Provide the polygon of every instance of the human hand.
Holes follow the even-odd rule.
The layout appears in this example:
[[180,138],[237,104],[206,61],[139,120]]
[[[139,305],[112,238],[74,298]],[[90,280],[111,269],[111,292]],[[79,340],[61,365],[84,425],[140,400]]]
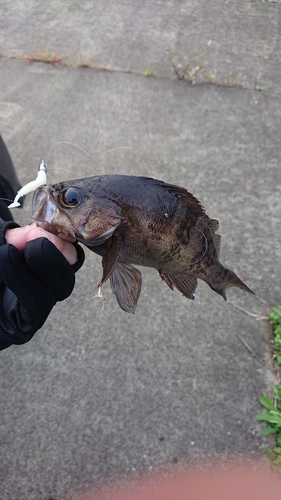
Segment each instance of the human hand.
[[45,231],[34,224],[18,228],[16,223],[10,222],[0,223],[0,292],[2,299],[0,303],[0,350],[4,349],[13,344],[21,344],[29,341],[38,329],[42,327],[56,302],[64,300],[71,294],[75,284],[75,274],[81,267],[84,261],[84,252],[81,246],[72,238],[66,240]]
[[[64,256],[71,265],[75,264],[77,261],[77,253],[75,247],[71,244],[70,240],[67,241],[53,234],[46,231],[42,227],[37,227],[35,223],[21,227],[11,229],[7,229],[5,235],[6,243],[14,245],[20,252],[24,251],[27,242],[31,241],[38,238],[43,237],[47,238],[50,242],[54,244],[56,247]],[[73,237],[72,242],[76,241]]]
[[243,463],[213,467],[208,470],[208,466],[198,470],[190,468],[183,472],[175,472],[171,478],[171,470],[166,478],[157,473],[153,476],[142,476],[138,479],[134,478],[134,482],[127,484],[123,481],[111,486],[105,484],[104,491],[100,486],[99,491],[86,487],[76,492],[72,491],[70,496],[66,496],[63,500],[183,500],[206,500],[245,500],[262,500],[266,498],[277,498],[280,494],[281,483],[280,474],[271,471],[263,465],[255,464],[248,466]]

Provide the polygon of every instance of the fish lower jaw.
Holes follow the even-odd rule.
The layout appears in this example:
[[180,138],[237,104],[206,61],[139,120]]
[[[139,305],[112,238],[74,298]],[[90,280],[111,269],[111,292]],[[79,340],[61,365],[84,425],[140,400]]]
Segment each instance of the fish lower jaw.
[[52,225],[45,221],[36,221],[36,225],[41,228],[50,233],[54,234],[65,241],[72,242],[76,241],[76,238],[73,236],[69,234],[64,233],[54,229]]
[[69,242],[73,242],[76,241],[75,237],[71,236],[72,235],[61,233],[61,232],[57,234],[58,237],[64,240]]

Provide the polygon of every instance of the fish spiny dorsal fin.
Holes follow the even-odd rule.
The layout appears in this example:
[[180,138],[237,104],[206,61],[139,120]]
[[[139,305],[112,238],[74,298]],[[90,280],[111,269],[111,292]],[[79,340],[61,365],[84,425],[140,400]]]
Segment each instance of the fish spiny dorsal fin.
[[162,181],[152,180],[163,189],[167,190],[177,198],[185,201],[185,202],[194,215],[200,216],[204,216],[205,212],[204,208],[198,199],[191,193],[184,188],[173,184],[165,183]]

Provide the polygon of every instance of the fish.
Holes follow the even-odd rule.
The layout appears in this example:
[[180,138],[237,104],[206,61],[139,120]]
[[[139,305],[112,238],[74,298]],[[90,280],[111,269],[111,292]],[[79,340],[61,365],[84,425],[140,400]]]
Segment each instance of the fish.
[[134,314],[141,291],[142,279],[141,273],[134,265],[143,266],[156,269],[162,279],[172,290],[176,289],[189,299],[194,299],[199,278],[204,281],[226,300],[226,288],[236,287],[253,294],[252,290],[238,278],[236,274],[222,265],[219,260],[221,237],[217,233],[219,226],[218,220],[209,218],[199,200],[185,188],[150,177],[123,175],[101,175],[41,186],[34,192],[32,204],[32,217],[40,227],[63,238],[80,242],[102,258],[103,271],[99,289],[109,278],[112,291],[121,309]]

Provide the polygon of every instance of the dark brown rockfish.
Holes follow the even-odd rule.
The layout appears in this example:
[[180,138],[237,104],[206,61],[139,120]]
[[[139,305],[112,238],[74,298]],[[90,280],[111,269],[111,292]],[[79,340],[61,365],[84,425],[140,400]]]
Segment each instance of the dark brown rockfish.
[[141,290],[141,273],[132,264],[150,267],[157,269],[162,279],[171,289],[176,288],[187,298],[194,299],[197,285],[197,278],[204,280],[215,291],[226,299],[225,289],[232,286],[238,287],[248,292],[253,293],[232,271],[224,267],[219,261],[220,236],[215,233],[218,228],[218,221],[209,218],[198,200],[184,188],[151,178],[120,175],[105,175],[63,182],[54,185],[39,187],[34,194],[32,216],[40,226],[50,232],[73,237],[102,257],[103,273],[100,286],[109,278],[112,290],[121,308],[125,311],[134,313]]

